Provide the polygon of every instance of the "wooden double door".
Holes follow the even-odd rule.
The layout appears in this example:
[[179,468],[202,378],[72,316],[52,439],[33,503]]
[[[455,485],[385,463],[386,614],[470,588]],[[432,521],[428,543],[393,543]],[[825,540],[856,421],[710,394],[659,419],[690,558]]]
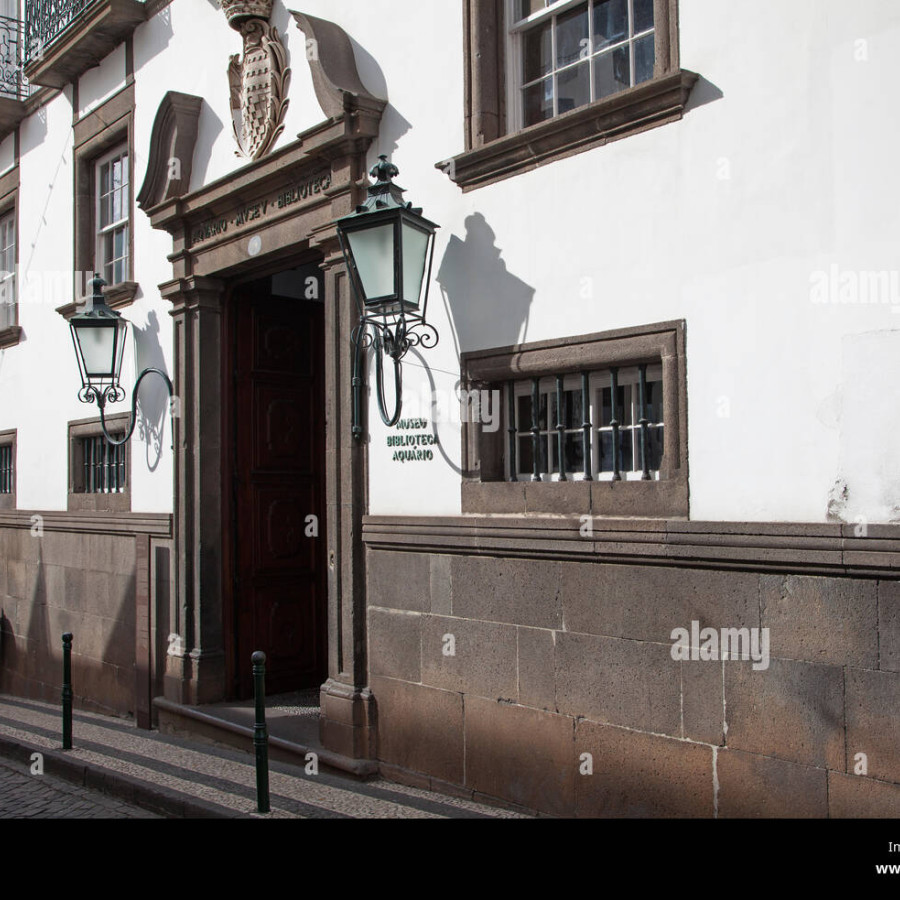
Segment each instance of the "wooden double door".
[[230,310],[232,385],[229,421],[231,436],[231,610],[234,656],[231,667],[233,692],[240,699],[252,696],[251,654],[258,649],[266,652],[266,690],[269,695],[320,686],[327,674],[325,476],[324,310],[320,301],[304,299],[310,288],[284,296],[275,292],[279,285],[308,285],[318,272],[314,269],[250,283],[234,289]]

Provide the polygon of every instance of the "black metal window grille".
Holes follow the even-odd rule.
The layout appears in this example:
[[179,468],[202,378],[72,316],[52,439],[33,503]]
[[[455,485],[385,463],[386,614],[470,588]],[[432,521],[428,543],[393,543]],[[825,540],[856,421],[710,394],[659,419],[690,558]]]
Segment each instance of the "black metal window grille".
[[25,62],[41,57],[45,47],[58,37],[97,0],[24,0],[25,36]]
[[0,494],[11,494],[13,490],[14,473],[13,464],[13,449],[12,445],[2,445],[0,448]]
[[17,16],[7,14],[16,10],[16,5],[0,1],[0,97],[18,100],[27,99],[32,90],[23,73],[24,58],[23,45],[23,23]]
[[511,481],[630,480],[654,480],[658,478],[664,449],[663,387],[660,365],[643,364],[597,371],[553,375],[506,383],[507,447],[507,476]]
[[[126,483],[126,445],[115,446],[109,443],[103,435],[81,438],[81,446],[83,457],[83,481],[85,493],[122,493]],[[114,439],[121,439],[122,435],[113,435]]]

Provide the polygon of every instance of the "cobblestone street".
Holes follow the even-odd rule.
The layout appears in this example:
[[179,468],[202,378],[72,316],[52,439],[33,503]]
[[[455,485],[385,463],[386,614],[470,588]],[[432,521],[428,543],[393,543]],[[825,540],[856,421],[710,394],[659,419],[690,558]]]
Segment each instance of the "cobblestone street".
[[46,774],[32,775],[20,764],[0,758],[0,818],[89,818],[93,819],[160,818],[150,812],[114,799],[91,789],[75,786]]

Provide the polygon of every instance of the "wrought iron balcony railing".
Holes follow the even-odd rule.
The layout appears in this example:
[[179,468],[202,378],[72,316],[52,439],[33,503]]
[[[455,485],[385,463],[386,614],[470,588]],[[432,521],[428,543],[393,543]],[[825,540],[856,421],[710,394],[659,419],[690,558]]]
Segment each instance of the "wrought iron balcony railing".
[[31,83],[59,89],[69,84],[90,68],[97,65],[133,32],[138,25],[146,20],[147,10],[145,0],[23,0],[25,36],[23,51],[24,69]]
[[0,98],[19,100],[27,99],[32,89],[23,73],[23,23],[17,19],[0,16]]
[[25,51],[24,58],[26,63],[42,56],[44,48],[82,15],[87,8],[93,4],[96,0],[25,0],[24,6],[25,24]]

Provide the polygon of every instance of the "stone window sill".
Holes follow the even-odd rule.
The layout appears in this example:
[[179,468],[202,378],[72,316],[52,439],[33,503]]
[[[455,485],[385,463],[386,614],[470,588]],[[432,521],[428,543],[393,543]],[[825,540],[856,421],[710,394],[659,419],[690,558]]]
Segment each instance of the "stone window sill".
[[6,349],[16,345],[21,341],[22,328],[19,326],[11,326],[0,329],[0,349]]
[[686,70],[677,70],[614,95],[492,141],[436,165],[466,192],[538,167],[544,163],[569,156],[648,129],[681,119],[691,91],[699,76]]
[[[121,309],[133,304],[139,287],[139,283],[127,281],[107,287],[104,292],[107,304],[111,309]],[[69,321],[75,314],[87,309],[88,298],[86,297],[79,301],[66,304],[55,309],[62,317]]]

